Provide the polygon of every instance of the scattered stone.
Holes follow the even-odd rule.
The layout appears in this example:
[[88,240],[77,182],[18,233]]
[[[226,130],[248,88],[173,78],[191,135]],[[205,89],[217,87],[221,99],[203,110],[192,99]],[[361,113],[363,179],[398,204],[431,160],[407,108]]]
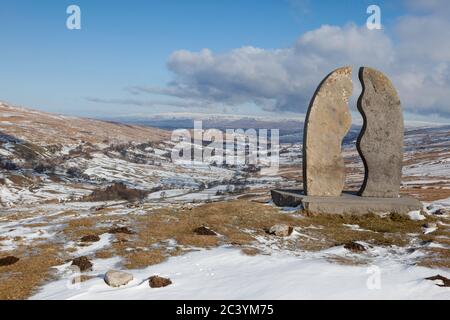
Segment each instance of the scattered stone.
[[127,228],[129,227],[115,227],[109,230],[110,235],[111,234],[128,234],[130,235],[135,233]]
[[351,117],[348,102],[353,90],[352,77],[352,67],[344,67],[336,70],[329,74],[322,82],[317,89],[311,101],[306,117],[304,131],[303,168],[304,186],[305,194],[309,196],[333,196],[337,197],[341,195],[344,186],[345,178],[345,166],[341,150],[343,138],[345,137],[351,126]]
[[138,202],[134,202],[132,203],[128,203],[126,207],[130,209],[139,208],[143,207],[142,206],[142,204]]
[[121,271],[111,270],[105,274],[104,280],[109,286],[114,287],[118,287],[126,285],[131,281],[133,280],[133,275],[129,273]]
[[82,256],[77,258],[72,261],[72,266],[77,266],[80,270],[81,272],[88,271],[92,270],[93,265],[86,256]]
[[100,237],[97,235],[86,235],[81,238],[81,242],[96,242],[100,241]]
[[286,237],[291,235],[293,231],[293,227],[292,227],[288,225],[281,224],[277,224],[269,228],[266,232],[269,234],[281,237]]
[[437,215],[446,215],[450,214],[450,210],[448,209],[442,208],[437,210],[432,214]]
[[0,266],[9,266],[14,264],[18,262],[20,259],[16,257],[12,256],[6,256],[8,257],[0,258]]
[[198,235],[213,236],[217,236],[217,233],[210,229],[204,226],[200,227],[199,227],[193,230],[194,233]]
[[437,230],[438,228],[437,224],[435,223],[431,223],[431,222],[423,225],[422,228],[424,234],[428,234],[433,232]]
[[431,223],[427,223],[422,226],[424,228],[429,229],[433,228],[437,228],[437,224],[435,223],[429,222]]
[[352,241],[353,242],[346,243],[344,246],[345,249],[355,252],[361,252],[366,251],[366,248],[362,245],[356,242]]
[[437,281],[442,281],[442,284],[436,284],[437,286],[442,287],[450,287],[450,279],[449,279],[445,277],[440,275],[436,275],[436,276],[425,278],[426,280]]
[[365,166],[365,175],[363,184],[359,192],[362,197],[374,197],[397,198],[399,194],[402,173],[403,151],[404,127],[401,103],[398,95],[390,80],[382,73],[372,68],[362,67],[359,72],[359,77],[363,87],[363,91],[358,102],[358,109],[364,118],[364,125],[357,141],[357,148]]
[[151,288],[159,288],[168,286],[172,284],[172,282],[170,279],[157,276],[153,276],[149,278],[149,284]]

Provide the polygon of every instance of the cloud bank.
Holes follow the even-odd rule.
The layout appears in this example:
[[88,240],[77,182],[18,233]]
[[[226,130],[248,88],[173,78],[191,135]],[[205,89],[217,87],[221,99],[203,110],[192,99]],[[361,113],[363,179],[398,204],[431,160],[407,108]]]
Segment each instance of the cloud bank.
[[324,76],[334,69],[345,65],[374,67],[384,72],[391,78],[399,93],[405,110],[413,113],[426,114],[436,113],[450,118],[450,20],[447,16],[450,12],[450,1],[432,0],[412,0],[406,3],[411,13],[398,19],[388,35],[385,30],[369,30],[364,26],[349,24],[345,26],[324,25],[317,29],[302,34],[291,47],[270,50],[246,46],[223,53],[215,53],[208,48],[197,52],[181,50],[175,52],[168,58],[167,67],[173,74],[173,80],[164,87],[134,87],[129,90],[136,94],[144,92],[193,101],[196,105],[207,106],[217,105],[234,106],[253,103],[268,111],[279,112],[304,112],[315,89]]

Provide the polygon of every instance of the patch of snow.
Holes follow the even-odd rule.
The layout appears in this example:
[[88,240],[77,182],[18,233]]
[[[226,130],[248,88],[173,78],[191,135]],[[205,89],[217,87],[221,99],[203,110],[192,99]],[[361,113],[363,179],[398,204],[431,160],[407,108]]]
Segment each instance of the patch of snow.
[[[69,288],[66,278],[45,285],[32,299],[137,299],[141,300],[176,299],[316,299],[450,299],[450,289],[437,287],[433,282],[424,279],[438,274],[449,277],[448,271],[415,266],[405,265],[393,260],[382,259],[370,266],[353,266],[333,264],[322,259],[297,257],[283,254],[249,256],[242,254],[239,250],[226,247],[221,247],[210,250],[203,250],[172,258],[164,263],[143,269],[130,271],[135,279],[125,287],[111,288],[104,283],[102,276],[111,266],[111,262],[99,267],[94,260],[95,272],[99,277]],[[160,289],[150,289],[147,280],[152,274],[170,278],[174,284]],[[373,286],[373,278],[379,276],[379,286]]]
[[417,211],[412,211],[408,213],[409,218],[412,220],[418,221],[423,220],[427,219],[426,218],[424,215],[423,216],[419,210],[415,210]]

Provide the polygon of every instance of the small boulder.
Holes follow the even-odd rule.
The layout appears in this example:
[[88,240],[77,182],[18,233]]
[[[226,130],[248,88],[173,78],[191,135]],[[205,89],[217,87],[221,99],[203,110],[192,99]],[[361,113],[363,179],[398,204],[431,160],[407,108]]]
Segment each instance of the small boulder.
[[422,226],[422,227],[428,229],[433,228],[437,228],[437,224],[435,223],[429,222],[431,223],[427,223],[423,225]]
[[129,273],[121,271],[111,270],[105,274],[104,280],[109,286],[114,287],[118,287],[126,285],[131,281],[133,280],[133,275]]
[[291,235],[293,231],[293,227],[288,225],[282,224],[278,224],[271,227],[267,230],[265,231],[269,234],[281,237],[286,237]]
[[80,270],[81,272],[88,271],[92,270],[92,267],[93,265],[86,256],[82,256],[77,258],[72,261],[72,266],[77,266]]
[[133,230],[132,232],[128,227],[113,227],[115,228],[111,228],[109,231],[110,234],[134,234]]
[[446,215],[450,214],[450,209],[449,209],[442,208],[437,210],[432,214],[437,215]]
[[355,252],[361,252],[366,251],[366,248],[362,245],[356,242],[352,241],[353,242],[346,243],[344,246],[345,249]]
[[0,258],[0,266],[9,266],[14,264],[18,262],[20,259],[16,257],[12,256],[6,256],[8,257]]
[[172,282],[170,279],[157,276],[153,276],[149,278],[149,284],[151,288],[158,288],[165,287],[172,284]]
[[100,241],[100,237],[97,235],[86,235],[81,238],[81,242],[96,242]]
[[422,229],[424,234],[428,234],[433,232],[437,230],[438,228],[437,224],[435,223],[433,223],[429,222],[431,223],[427,223],[423,225],[422,224]]
[[200,227],[199,227],[193,230],[194,233],[198,235],[213,236],[217,236],[217,233],[208,228],[204,226]]

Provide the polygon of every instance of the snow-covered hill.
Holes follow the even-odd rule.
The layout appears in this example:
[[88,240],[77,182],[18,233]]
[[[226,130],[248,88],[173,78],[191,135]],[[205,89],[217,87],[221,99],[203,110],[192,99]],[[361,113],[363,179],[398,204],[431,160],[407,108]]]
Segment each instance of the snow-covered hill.
[[[438,274],[449,277],[450,173],[450,126],[408,126],[405,135],[405,159],[401,192],[423,200],[424,209],[402,218],[396,216],[368,217],[369,222],[350,217],[310,217],[297,208],[276,208],[270,201],[270,188],[302,188],[301,143],[297,136],[280,145],[280,167],[278,172],[266,175],[259,167],[218,164],[199,164],[173,163],[170,157],[175,144],[170,141],[170,132],[158,129],[56,115],[0,104],[0,257],[13,256],[20,258],[16,264],[0,268],[0,298],[86,299],[135,298],[167,299],[188,298],[256,299],[261,298],[399,298],[450,299],[449,291],[424,278]],[[346,189],[357,190],[363,179],[363,166],[353,143],[358,131],[356,127],[343,146],[347,173]],[[108,288],[102,276],[111,268],[128,270],[134,277],[134,281],[120,289]],[[84,255],[94,264],[93,270],[83,273],[83,283],[72,286],[71,260]],[[174,285],[151,292],[146,280],[152,273],[170,277]],[[373,265],[382,271],[382,286],[380,290],[368,290],[367,273]],[[264,230],[276,223],[288,223],[295,231],[288,237],[271,236]],[[218,234],[214,237],[193,234],[192,230],[203,225],[213,228]],[[348,241],[356,241],[366,249],[356,253],[344,247]],[[85,236],[99,240],[83,242]]]

